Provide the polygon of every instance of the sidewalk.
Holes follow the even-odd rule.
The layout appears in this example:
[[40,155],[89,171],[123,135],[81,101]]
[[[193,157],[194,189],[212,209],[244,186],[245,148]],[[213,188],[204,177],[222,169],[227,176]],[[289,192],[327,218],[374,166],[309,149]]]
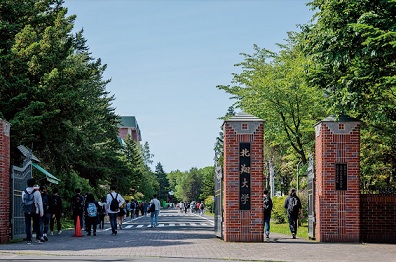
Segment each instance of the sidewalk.
[[[38,255],[41,259],[56,256],[60,258],[73,257],[86,258],[90,261],[101,260],[114,260],[137,261],[158,259],[158,261],[175,261],[200,259],[215,260],[260,261],[322,261],[326,262],[343,261],[363,262],[382,261],[396,261],[396,245],[378,244],[342,243],[319,243],[303,239],[293,239],[289,236],[271,233],[269,240],[263,243],[225,242],[215,236],[212,228],[204,229],[191,227],[190,229],[182,230],[175,228],[160,229],[118,230],[117,236],[110,236],[111,232],[99,230],[96,237],[89,236],[77,237],[72,237],[74,230],[66,230],[61,235],[51,236],[48,243],[28,245],[24,242],[0,245],[0,259],[9,257],[22,256],[30,257]],[[213,220],[213,217],[205,215],[206,219]]]

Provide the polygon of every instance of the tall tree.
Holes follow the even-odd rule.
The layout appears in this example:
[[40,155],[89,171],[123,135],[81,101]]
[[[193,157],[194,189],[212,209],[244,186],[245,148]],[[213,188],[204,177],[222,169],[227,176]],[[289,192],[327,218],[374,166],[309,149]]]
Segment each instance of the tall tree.
[[168,197],[169,183],[165,172],[161,163],[157,163],[155,170],[155,174],[159,183],[158,199],[164,201],[166,201]]
[[214,168],[213,166],[209,166],[198,170],[201,173],[202,177],[201,192],[202,192],[199,197],[201,201],[202,200],[205,200],[207,197],[214,196],[215,192],[214,191]]
[[[300,36],[294,33],[290,33],[286,44],[278,46],[282,49],[279,54],[254,46],[255,53],[253,55],[243,54],[245,60],[237,65],[242,67],[242,73],[233,75],[233,86],[220,85],[219,88],[233,95],[237,100],[236,104],[246,112],[266,120],[266,150],[276,148],[282,149],[284,154],[294,152],[295,158],[300,159],[303,163],[307,163],[307,154],[313,151],[314,131],[312,125],[325,116],[325,109],[321,106],[325,98],[322,91],[308,86],[305,80],[305,67],[309,62],[301,51],[298,45]],[[267,156],[270,160],[273,156]]]
[[103,73],[106,68],[100,61],[92,58],[81,32],[72,34],[75,16],[67,16],[67,9],[62,6],[63,1],[59,0],[3,1],[0,6],[1,20],[0,32],[1,36],[0,59],[0,105],[2,117],[11,123],[13,133],[11,143],[13,163],[18,164],[16,146],[20,144],[31,146],[44,165],[61,178],[65,178],[75,171],[80,178],[89,179],[91,186],[96,186],[100,180],[106,181],[111,175],[117,162],[117,151],[120,147],[117,138],[117,127],[118,119],[111,105],[114,98],[105,89],[108,81],[103,79]]
[[388,185],[396,183],[396,157],[394,153],[396,149],[396,67],[395,61],[396,53],[396,0],[365,0],[353,1],[315,0],[310,3],[311,8],[317,11],[312,24],[304,27],[305,39],[303,43],[306,53],[313,62],[308,71],[311,84],[326,91],[329,98],[329,104],[333,107],[333,111],[339,114],[346,113],[356,117],[363,121],[362,130],[362,144],[367,146],[362,147],[363,174],[368,182],[370,175],[387,177]]

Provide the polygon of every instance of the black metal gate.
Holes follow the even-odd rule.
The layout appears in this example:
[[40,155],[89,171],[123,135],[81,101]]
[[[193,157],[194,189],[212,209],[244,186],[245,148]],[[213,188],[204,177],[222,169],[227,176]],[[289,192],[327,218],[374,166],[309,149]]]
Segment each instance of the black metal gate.
[[26,189],[27,185],[27,180],[32,178],[32,163],[29,157],[24,162],[22,167],[12,166],[11,171],[11,206],[12,207],[11,214],[12,239],[17,239],[22,238],[26,236],[25,227],[25,221],[24,214],[22,210],[22,192]]
[[223,208],[222,201],[223,179],[223,175],[222,168],[219,164],[217,160],[215,160],[214,170],[215,190],[215,214],[214,218],[215,226],[215,235],[220,238],[223,238]]
[[308,235],[310,239],[315,239],[315,186],[315,180],[314,163],[312,155],[309,158],[307,173],[307,178],[308,186],[307,184],[308,192]]

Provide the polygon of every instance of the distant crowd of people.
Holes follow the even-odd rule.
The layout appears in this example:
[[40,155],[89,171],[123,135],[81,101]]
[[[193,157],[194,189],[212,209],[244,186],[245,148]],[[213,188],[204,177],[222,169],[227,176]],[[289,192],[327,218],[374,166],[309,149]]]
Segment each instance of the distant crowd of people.
[[[133,200],[125,200],[120,194],[116,192],[116,186],[111,185],[109,194],[97,201],[92,193],[87,193],[83,196],[80,189],[75,189],[75,194],[70,201],[71,205],[70,211],[73,219],[75,228],[80,227],[81,230],[85,230],[88,236],[96,236],[98,224],[100,229],[104,229],[105,216],[108,216],[112,231],[112,235],[117,235],[117,228],[122,229],[122,223],[128,216],[132,219],[136,218],[140,215],[145,217],[150,212],[151,227],[158,226],[158,218],[160,207],[160,203],[155,194],[149,203],[145,201],[140,202]],[[46,186],[42,186],[38,187],[34,178],[27,179],[27,187],[22,193],[22,205],[25,218],[26,240],[28,244],[32,244],[33,235],[37,243],[45,243],[48,239],[48,234],[53,236],[55,223],[56,222],[57,235],[62,233],[61,218],[64,214],[62,202],[57,188],[52,188],[52,195],[48,194]]]
[[204,215],[205,210],[205,206],[203,201],[199,202],[193,201],[190,203],[186,201],[185,201],[177,204],[177,206],[180,210],[180,212],[182,212],[186,213],[190,211],[193,213],[199,213],[200,216]]

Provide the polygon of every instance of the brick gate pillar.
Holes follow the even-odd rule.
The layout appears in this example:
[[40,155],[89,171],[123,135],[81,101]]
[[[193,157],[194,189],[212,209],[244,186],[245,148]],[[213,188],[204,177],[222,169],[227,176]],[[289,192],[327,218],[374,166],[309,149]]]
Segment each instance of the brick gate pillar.
[[340,116],[337,120],[334,116],[330,116],[316,124],[315,128],[316,132],[315,151],[316,170],[315,173],[316,178],[315,189],[316,193],[315,198],[316,227],[315,228],[316,239],[321,242],[359,242],[360,238],[360,121],[356,119],[346,116]]
[[0,118],[0,242],[1,244],[9,242],[11,234],[10,215],[10,198],[11,194],[10,183],[10,124]]
[[263,172],[264,130],[264,121],[251,115],[241,113],[224,122],[223,126],[224,140],[224,167],[223,218],[223,231],[224,241],[247,242],[260,242],[264,240],[263,223],[263,196],[264,176]]

